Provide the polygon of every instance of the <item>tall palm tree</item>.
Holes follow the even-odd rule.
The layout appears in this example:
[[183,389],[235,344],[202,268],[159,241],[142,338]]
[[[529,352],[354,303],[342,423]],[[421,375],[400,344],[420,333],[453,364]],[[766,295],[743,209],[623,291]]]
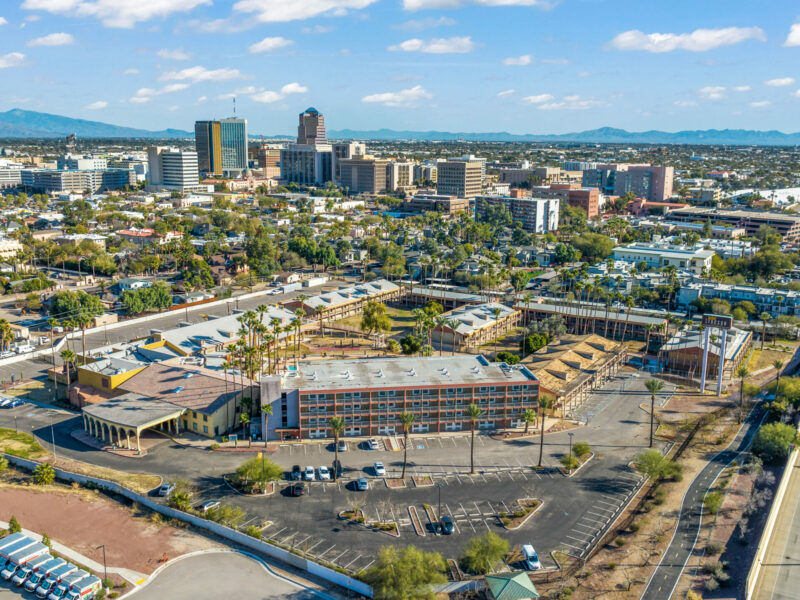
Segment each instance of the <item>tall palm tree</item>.
[[[332,431],[334,439],[335,463],[337,465],[339,464],[338,455],[338,443],[339,437],[344,431],[345,427],[345,423],[342,417],[335,416],[328,419],[328,425]],[[336,468],[334,468],[334,480],[338,477]]]
[[522,415],[522,420],[525,424],[524,435],[527,435],[529,429],[529,425],[536,422],[537,416],[534,410],[529,408],[524,411]]
[[[240,422],[242,426],[242,434],[244,437],[246,427],[250,422],[250,417],[247,413],[240,414]],[[250,436],[246,436],[248,437],[248,448],[251,444]]]
[[228,370],[231,366],[227,360],[220,365],[223,370],[224,374],[225,387],[226,407],[226,419],[225,430],[229,432],[230,424],[230,403],[228,400]]
[[494,317],[494,361],[497,362],[497,343],[499,332],[499,318],[502,312],[502,311],[499,307],[495,307],[491,310]]
[[264,417],[264,428],[262,433],[264,440],[265,448],[267,447],[268,435],[268,419],[273,413],[273,405],[265,403],[261,405],[261,411]]
[[[740,378],[740,394],[739,411],[738,422],[741,422],[742,418],[743,407],[744,397],[744,380],[748,377],[750,373],[745,364],[741,364],[738,368],[736,372],[736,376]],[[777,394],[777,387],[776,389],[776,396]]]
[[471,439],[470,448],[470,474],[474,474],[474,441],[475,427],[478,420],[483,415],[483,411],[477,404],[471,404],[466,408],[465,414],[470,420]]
[[398,417],[403,427],[404,445],[403,467],[402,470],[401,479],[404,479],[406,470],[407,462],[408,436],[410,427],[416,419],[416,415],[408,412],[403,412]]
[[67,390],[67,395],[70,383],[71,368],[75,361],[76,356],[73,351],[69,349],[64,349],[60,354],[60,355],[66,366],[66,372],[67,380],[66,384]]
[[552,399],[540,396],[538,409],[540,414],[540,449],[537,467],[541,467],[543,455],[543,439],[545,427],[546,414],[546,410],[553,407],[554,402]]
[[650,425],[649,447],[652,448],[653,444],[654,430],[655,398],[657,393],[658,393],[663,389],[664,385],[663,381],[654,379],[649,379],[645,384],[647,389],[651,395]]
[[[442,356],[443,348],[443,331],[444,327],[449,326],[450,320],[446,316],[442,315],[438,315],[435,319],[435,324],[439,331],[439,356]],[[455,341],[455,335],[453,335],[453,345]]]
[[776,398],[778,393],[781,374],[781,371],[784,365],[784,361],[777,359],[772,363],[777,372],[776,379],[776,390],[775,392]]
[[762,322],[762,333],[761,346],[761,350],[763,350],[766,336],[766,330],[767,322],[771,319],[771,315],[766,312],[762,312],[759,316],[759,318]]

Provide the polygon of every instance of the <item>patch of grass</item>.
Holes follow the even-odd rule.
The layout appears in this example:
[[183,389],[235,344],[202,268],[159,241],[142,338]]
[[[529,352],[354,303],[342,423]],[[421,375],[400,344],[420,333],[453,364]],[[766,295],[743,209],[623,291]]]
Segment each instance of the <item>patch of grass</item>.
[[155,475],[140,473],[128,473],[75,461],[59,459],[56,465],[58,468],[79,474],[115,482],[136,492],[141,493],[146,493],[158,486],[162,481],[160,477]]
[[0,428],[0,451],[22,458],[34,460],[50,454],[36,442],[33,436],[29,434],[20,432],[16,432],[12,429],[8,429]]

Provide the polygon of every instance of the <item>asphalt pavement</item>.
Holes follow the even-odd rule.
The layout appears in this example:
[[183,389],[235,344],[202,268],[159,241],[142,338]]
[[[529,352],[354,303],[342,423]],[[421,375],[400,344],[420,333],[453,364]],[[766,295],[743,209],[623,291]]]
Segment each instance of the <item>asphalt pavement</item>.
[[741,453],[747,450],[764,417],[764,410],[759,404],[750,413],[734,439],[726,449],[714,456],[692,481],[683,498],[678,523],[674,535],[659,564],[650,579],[640,600],[664,600],[670,598],[693,551],[700,530],[703,510],[703,500],[707,492],[724,468],[732,462]]

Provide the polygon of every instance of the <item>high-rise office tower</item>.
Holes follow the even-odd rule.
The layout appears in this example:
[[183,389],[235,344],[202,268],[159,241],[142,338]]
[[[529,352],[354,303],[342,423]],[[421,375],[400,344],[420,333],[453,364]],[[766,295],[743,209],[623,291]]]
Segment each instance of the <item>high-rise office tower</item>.
[[247,124],[246,120],[233,117],[216,121],[197,121],[195,125],[196,149],[198,156],[198,165],[201,172],[212,174],[232,174],[237,175],[247,168]]
[[198,186],[198,156],[196,152],[188,150],[180,150],[176,148],[158,147],[148,147],[149,175],[151,186],[181,191]]
[[484,168],[485,163],[478,160],[450,159],[438,163],[437,194],[456,196],[460,198],[473,198],[481,194]]
[[299,115],[299,122],[298,129],[297,144],[304,145],[328,144],[324,120],[324,115],[315,108],[311,107]]

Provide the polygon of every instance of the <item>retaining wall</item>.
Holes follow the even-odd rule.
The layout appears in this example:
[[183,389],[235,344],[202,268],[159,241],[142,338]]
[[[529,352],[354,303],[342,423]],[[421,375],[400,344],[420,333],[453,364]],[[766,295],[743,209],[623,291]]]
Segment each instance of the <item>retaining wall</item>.
[[[125,497],[167,517],[177,519],[214,534],[220,537],[259,553],[284,562],[292,566],[364,596],[372,598],[373,592],[370,586],[347,575],[321,565],[266,542],[252,537],[239,531],[200,517],[171,508],[130,490],[116,483],[101,479],[82,475],[55,468],[57,479],[82,484],[90,484]],[[8,462],[31,472],[41,463],[5,454]]]

